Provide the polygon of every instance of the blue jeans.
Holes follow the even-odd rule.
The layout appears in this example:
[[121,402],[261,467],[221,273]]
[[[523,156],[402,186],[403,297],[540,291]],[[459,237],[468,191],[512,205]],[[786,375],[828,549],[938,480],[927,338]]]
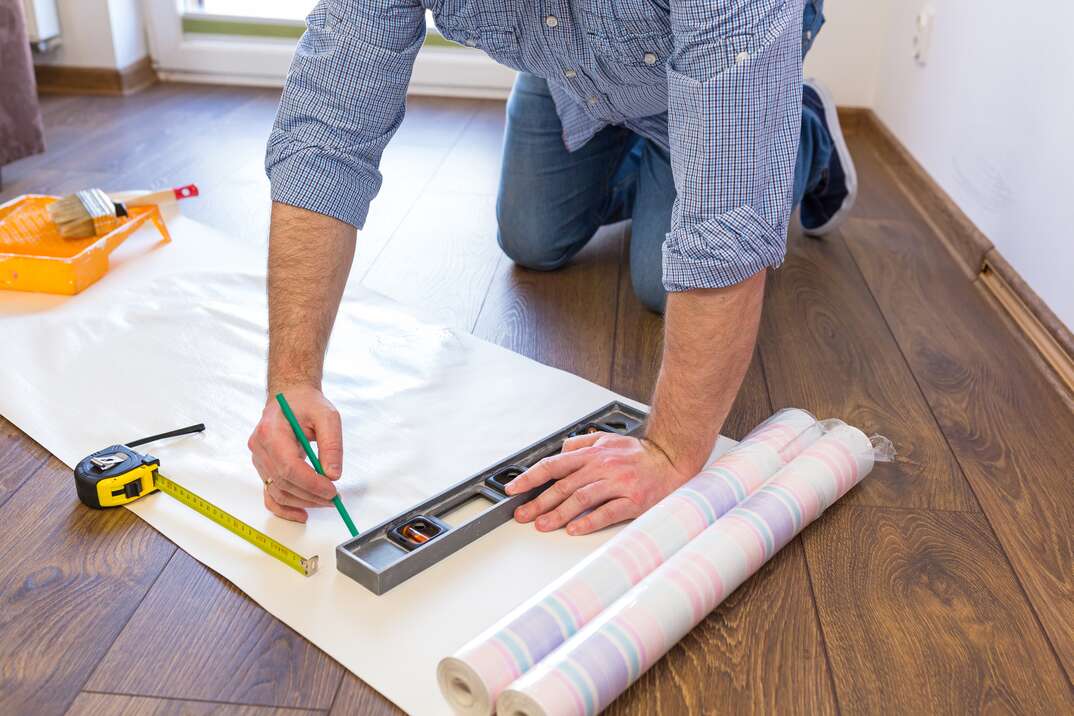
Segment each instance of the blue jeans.
[[[600,226],[632,218],[629,261],[632,286],[638,298],[648,309],[662,313],[667,298],[662,279],[662,246],[670,227],[671,213],[676,194],[669,156],[660,146],[624,127],[606,127],[572,154],[564,148],[560,121],[545,79],[520,72],[508,101],[503,160],[497,202],[498,242],[506,254],[518,265],[537,270],[554,270],[564,265],[589,241]],[[830,159],[833,142],[819,115],[803,107],[801,134],[794,178],[794,206],[819,182]],[[823,21],[822,0],[807,0],[803,22],[803,55],[809,48]]]

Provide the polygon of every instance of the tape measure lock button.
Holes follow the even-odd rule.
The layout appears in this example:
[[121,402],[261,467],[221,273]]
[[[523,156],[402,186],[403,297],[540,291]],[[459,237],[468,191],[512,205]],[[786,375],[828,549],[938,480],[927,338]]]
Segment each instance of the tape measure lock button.
[[76,490],[81,501],[88,506],[99,509],[127,504],[145,495],[156,491],[155,478],[159,462],[154,456],[141,454],[124,445],[113,445],[96,452],[79,462],[75,469]]

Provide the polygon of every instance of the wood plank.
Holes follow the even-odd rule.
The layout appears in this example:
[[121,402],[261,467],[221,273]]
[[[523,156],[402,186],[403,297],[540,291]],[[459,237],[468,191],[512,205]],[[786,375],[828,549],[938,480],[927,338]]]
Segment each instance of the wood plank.
[[383,184],[380,192],[371,205],[365,226],[359,231],[356,255],[351,274],[353,280],[363,278],[411,212],[422,206],[421,197],[430,184],[431,179],[442,164],[449,151],[448,147],[432,147],[403,144],[392,144],[385,150],[380,167],[383,177]]
[[83,692],[77,697],[66,716],[311,716],[319,712],[306,710],[166,699],[87,692]]
[[630,714],[769,714],[774,713],[833,714],[837,709],[820,631],[813,605],[803,550],[797,538],[779,553],[684,638],[605,712],[610,716]]
[[[126,115],[119,118],[89,146],[82,147],[78,154],[78,166],[83,169],[113,175],[117,178],[134,168],[152,173],[158,172],[173,153],[183,147],[182,139],[195,135],[213,137],[215,121],[249,99],[251,91],[228,87],[208,86],[197,92],[177,92],[139,110],[133,117]],[[219,153],[221,144],[216,144],[215,151]]]
[[978,287],[962,280],[957,268],[946,257],[944,248],[911,223],[852,220],[844,229],[854,255],[963,470],[1055,648],[1059,652],[1069,678],[1074,678],[1074,507],[1074,440],[1074,405],[1069,397],[1058,392],[1035,362],[1035,356],[1001,310],[989,304],[986,294]]
[[494,211],[494,197],[446,193],[434,189],[423,194],[362,280],[363,285],[413,307],[421,314],[467,333],[473,328],[501,255],[496,240],[496,223]]
[[403,121],[391,142],[421,146],[452,147],[475,112],[484,104],[486,100],[424,96],[411,96],[406,99],[406,113]]
[[87,172],[91,168],[82,163],[83,157],[98,162],[111,157],[125,158],[124,145],[145,135],[152,135],[156,123],[171,109],[180,113],[184,97],[190,96],[190,86],[162,84],[133,95],[124,97],[99,97],[87,98],[75,109],[58,117],[46,117],[46,153],[32,157],[10,166],[21,171],[32,171],[39,168],[63,170],[76,166]]
[[78,502],[70,469],[51,458],[0,507],[0,555],[0,671],[0,714],[62,714],[79,693],[85,681],[176,549],[172,544],[125,509],[94,511]]
[[[614,355],[610,388],[623,395],[647,403],[651,400],[662,358],[664,321],[662,317],[646,309],[634,294],[629,273],[629,250],[625,245],[622,251]],[[720,432],[734,439],[740,439],[772,413],[758,348],[754,354],[740,390]]]
[[612,352],[616,317],[616,297],[619,279],[619,259],[623,237],[621,225],[601,228],[588,245],[563,268],[548,273],[519,268],[503,256],[474,331],[475,335],[551,366],[565,370],[604,386],[610,385]]
[[405,713],[391,702],[351,673],[347,672],[344,676],[342,684],[331,711],[331,716],[346,716],[350,714],[361,714],[365,716],[398,716]]
[[859,179],[858,194],[853,207],[853,216],[862,218],[881,219],[903,219],[916,212],[908,198],[891,179],[888,169],[883,165],[872,143],[872,135],[868,132],[859,132],[845,136]]
[[853,491],[844,499],[857,504],[967,510],[979,509],[936,422],[842,239],[838,235],[819,240],[804,238],[796,228],[789,240],[786,263],[769,277],[760,341],[765,371],[773,406],[793,405],[810,410],[820,417],[838,417],[870,433],[880,433],[891,439],[900,455],[894,469],[885,470]]
[[902,191],[914,207],[917,213],[946,244],[955,261],[967,275],[975,275],[982,265],[984,257],[993,247],[991,240],[982,232],[889,129],[874,113],[870,113],[866,128],[870,144],[889,173],[890,178]]
[[456,143],[434,177],[433,184],[438,187],[451,187],[453,191],[480,194],[496,194],[499,184],[506,114],[504,101],[488,101],[479,105]]
[[840,504],[807,530],[803,538],[842,713],[1069,713],[1074,707],[1074,696],[985,519],[981,514],[866,508]]
[[177,552],[85,685],[88,691],[274,706],[329,709],[344,671],[339,665],[228,582],[183,552]]
[[2,507],[21,485],[35,473],[48,459],[49,453],[6,419],[0,416],[0,507]]

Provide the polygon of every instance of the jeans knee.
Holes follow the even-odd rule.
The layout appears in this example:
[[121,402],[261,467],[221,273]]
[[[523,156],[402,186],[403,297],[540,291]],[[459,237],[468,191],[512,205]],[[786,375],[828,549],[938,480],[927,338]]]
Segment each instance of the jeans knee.
[[542,232],[529,229],[519,225],[508,226],[500,221],[497,232],[497,241],[501,249],[516,265],[533,270],[548,271],[561,267],[567,258],[547,241],[547,236],[542,236]]

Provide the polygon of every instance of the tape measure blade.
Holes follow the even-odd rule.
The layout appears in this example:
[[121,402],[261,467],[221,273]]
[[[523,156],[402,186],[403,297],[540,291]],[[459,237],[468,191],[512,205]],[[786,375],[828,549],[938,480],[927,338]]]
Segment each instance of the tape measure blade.
[[318,559],[316,555],[306,558],[262,532],[256,529],[193,492],[161,474],[157,471],[155,481],[157,488],[273,557],[306,576],[314,575],[318,566]]

